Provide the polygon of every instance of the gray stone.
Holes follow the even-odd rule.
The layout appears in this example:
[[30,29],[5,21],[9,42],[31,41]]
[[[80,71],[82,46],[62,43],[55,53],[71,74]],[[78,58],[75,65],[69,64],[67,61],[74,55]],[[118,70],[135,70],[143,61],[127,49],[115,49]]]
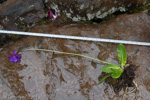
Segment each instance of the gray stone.
[[57,12],[60,17],[62,14],[64,18],[64,14],[67,18],[74,20],[72,21],[90,20],[94,19],[95,18],[104,18],[110,14],[117,12],[117,11],[124,12],[130,7],[136,7],[140,5],[146,5],[150,4],[150,1],[146,0],[114,0],[60,0],[44,0],[47,7],[53,9]]
[[[138,98],[140,100],[149,100],[150,96],[150,71],[147,69],[150,64],[150,48],[145,46],[128,45],[124,45],[127,51],[128,59],[127,63],[139,66],[136,72],[136,77],[135,77],[138,88],[138,91],[133,92],[132,95],[128,95],[118,96],[118,94],[124,94],[128,92],[122,88],[120,92],[115,93],[113,89],[114,89],[118,86],[118,82],[111,78],[107,79],[104,83],[99,84],[99,80],[102,78],[102,74],[100,70],[104,64],[97,61],[91,60],[83,57],[79,57],[71,55],[67,55],[58,53],[47,52],[41,51],[30,51],[26,49],[48,49],[66,52],[83,54],[84,55],[96,58],[110,63],[119,64],[117,53],[117,48],[118,44],[97,42],[80,41],[64,39],[60,39],[37,37],[28,37],[19,40],[4,47],[0,52],[0,76],[4,77],[3,81],[8,80],[7,84],[10,84],[10,89],[16,94],[11,94],[11,91],[7,91],[7,86],[0,84],[0,99],[4,100],[8,100],[10,99],[3,97],[8,95],[16,97],[17,99],[15,100],[109,100],[113,97],[113,100],[134,100],[134,98]],[[106,22],[100,23],[95,25],[91,24],[69,24],[60,26],[57,21],[50,23],[46,25],[35,26],[31,31],[32,32],[45,33],[49,32],[55,34],[86,37],[105,38],[120,40],[124,40],[150,42],[150,16],[145,12],[138,13],[129,15],[125,14],[112,19]],[[14,50],[19,51],[19,55],[21,56],[21,62],[15,63],[10,62],[8,58]],[[134,87],[134,86],[132,87],[127,87],[130,93]],[[17,98],[18,97],[24,98],[22,99]]]
[[40,0],[13,0],[5,2],[3,5],[0,6],[1,11],[0,9],[0,16],[9,16],[7,15],[12,16],[19,16],[27,12],[34,10],[42,10],[44,6],[42,1]]

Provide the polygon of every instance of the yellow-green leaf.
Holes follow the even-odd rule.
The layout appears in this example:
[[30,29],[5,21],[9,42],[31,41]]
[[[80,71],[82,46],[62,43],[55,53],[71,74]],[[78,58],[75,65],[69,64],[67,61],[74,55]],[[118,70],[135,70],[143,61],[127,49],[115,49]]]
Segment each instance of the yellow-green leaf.
[[113,73],[116,71],[120,70],[118,69],[123,69],[121,67],[115,64],[108,64],[104,66],[101,68],[101,70],[102,72]]
[[123,67],[126,63],[127,59],[127,55],[125,47],[121,44],[119,44],[117,50],[118,58],[120,61],[121,67]]
[[121,75],[123,71],[123,69],[119,69],[119,70],[111,74],[111,77],[114,78],[119,78]]

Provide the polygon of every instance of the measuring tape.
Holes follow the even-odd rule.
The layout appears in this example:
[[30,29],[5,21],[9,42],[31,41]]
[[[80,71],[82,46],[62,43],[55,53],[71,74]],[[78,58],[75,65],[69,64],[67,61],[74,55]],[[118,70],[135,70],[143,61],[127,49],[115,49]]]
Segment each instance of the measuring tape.
[[137,45],[150,46],[150,43],[144,42],[129,41],[121,40],[106,39],[99,38],[95,38],[85,37],[72,36],[62,35],[48,34],[39,33],[27,32],[14,31],[0,30],[0,33],[11,34],[25,35],[34,36],[48,37],[55,38],[67,39],[80,40],[92,41],[103,42],[115,43],[130,44]]

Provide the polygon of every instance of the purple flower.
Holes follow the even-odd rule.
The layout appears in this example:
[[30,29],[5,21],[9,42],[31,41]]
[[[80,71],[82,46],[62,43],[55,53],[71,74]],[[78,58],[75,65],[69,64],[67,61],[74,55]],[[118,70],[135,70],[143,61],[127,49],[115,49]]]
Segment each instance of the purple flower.
[[12,63],[16,63],[20,61],[21,57],[22,56],[17,55],[17,51],[13,51],[13,54],[9,56],[9,59]]

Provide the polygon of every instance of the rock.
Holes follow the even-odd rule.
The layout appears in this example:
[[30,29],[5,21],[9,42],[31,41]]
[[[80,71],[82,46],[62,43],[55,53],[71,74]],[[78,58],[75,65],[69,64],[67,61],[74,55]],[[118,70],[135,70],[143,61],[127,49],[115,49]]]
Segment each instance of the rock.
[[60,16],[66,16],[68,18],[73,20],[74,21],[82,21],[103,18],[110,14],[111,14],[118,11],[123,12],[127,11],[125,10],[130,10],[130,8],[139,6],[140,5],[148,5],[150,2],[150,1],[146,0],[114,0],[61,0],[63,1],[57,0],[44,0],[47,7],[55,10],[59,15]]
[[25,0],[27,1],[23,0],[9,0],[5,2],[0,6],[0,16],[19,16],[28,12],[35,10],[43,10],[43,2],[40,0]]
[[[0,5],[0,29],[9,30],[13,30],[13,31],[17,30],[24,31],[29,31],[35,24],[37,22],[41,19],[45,17],[44,6],[42,1],[40,0],[9,0]],[[8,43],[9,41],[13,41],[18,39],[19,36],[15,36],[11,35],[0,34],[0,47],[4,44]]]
[[3,28],[2,24],[1,26],[0,24],[0,30],[4,29]]
[[0,5],[6,1],[8,0],[1,0],[0,3]]
[[[28,1],[22,0],[9,0],[5,2],[0,6],[0,24],[3,25],[4,29],[13,30],[18,30],[18,26],[22,26],[21,25],[17,25],[21,23],[28,24],[32,24],[45,17],[44,8],[43,2],[40,0],[26,0]],[[26,31],[25,29],[24,31]]]
[[[85,55],[113,63],[118,64],[117,52],[116,49],[119,44],[96,42],[92,42],[75,40],[61,39],[50,38],[36,37],[27,37],[10,44],[7,46],[3,46],[3,48],[0,52],[0,76],[4,78],[3,81],[10,85],[3,85],[4,89],[0,89],[1,90],[5,90],[8,88],[13,91],[15,98],[18,99],[21,97],[27,100],[38,100],[36,99],[45,100],[99,100],[100,97],[103,100],[108,100],[112,98],[116,100],[124,99],[131,99],[131,100],[136,98],[140,99],[140,97],[145,100],[149,100],[150,96],[149,86],[150,76],[149,78],[150,71],[146,69],[150,68],[150,48],[145,46],[125,45],[127,51],[128,59],[128,63],[133,64],[140,67],[136,72],[136,79],[138,86],[139,90],[137,93],[130,95],[125,95],[122,97],[121,95],[125,93],[124,89],[117,94],[112,90],[116,87],[112,87],[110,82],[109,84],[104,82],[100,84],[97,83],[99,82],[98,78],[101,74],[100,70],[104,64],[100,63],[100,62],[81,57],[69,55],[48,52],[40,51],[28,51],[25,49],[35,49],[39,48],[46,49],[58,50],[60,51],[77,53]],[[107,22],[104,22],[100,24],[89,25],[85,24],[77,24],[63,25],[58,22],[54,22],[47,25],[43,25],[34,27],[31,31],[34,32],[38,32],[69,35],[76,36],[103,38],[113,39],[128,40],[150,42],[150,17],[147,13],[147,11],[142,12],[134,14],[127,15],[127,14],[119,16]],[[19,51],[19,55],[21,55],[21,63],[11,63],[8,58],[14,50]],[[1,95],[3,92],[7,95],[13,95],[8,91],[0,92],[0,93],[1,99],[4,99],[4,95]],[[128,87],[129,91],[134,87]]]

